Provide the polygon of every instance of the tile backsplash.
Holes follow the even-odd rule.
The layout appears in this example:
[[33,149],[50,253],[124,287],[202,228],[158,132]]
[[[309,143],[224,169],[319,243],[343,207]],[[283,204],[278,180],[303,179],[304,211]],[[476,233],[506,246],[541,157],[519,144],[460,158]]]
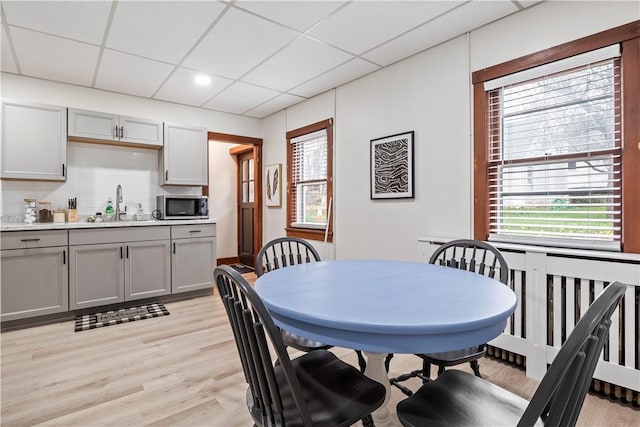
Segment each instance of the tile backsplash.
[[53,208],[66,208],[68,199],[76,197],[78,212],[81,216],[103,212],[110,196],[115,204],[116,188],[119,183],[123,190],[123,200],[129,214],[135,213],[137,203],[141,203],[145,214],[150,214],[155,207],[157,195],[168,194],[201,194],[201,187],[163,186],[158,185],[158,168],[159,152],[155,150],[71,142],[67,143],[67,182],[29,181],[14,181],[4,180],[0,181],[2,198],[0,206],[0,215],[3,222],[22,221],[24,198],[34,198],[40,201],[51,201]]

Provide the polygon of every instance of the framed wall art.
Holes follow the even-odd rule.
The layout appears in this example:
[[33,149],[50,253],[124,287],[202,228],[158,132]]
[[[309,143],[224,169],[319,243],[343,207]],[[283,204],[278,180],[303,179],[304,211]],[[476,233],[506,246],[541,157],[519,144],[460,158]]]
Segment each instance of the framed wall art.
[[414,198],[414,131],[407,132],[370,140],[370,199],[387,199]]
[[267,207],[281,207],[281,184],[282,178],[281,163],[265,166],[265,198]]

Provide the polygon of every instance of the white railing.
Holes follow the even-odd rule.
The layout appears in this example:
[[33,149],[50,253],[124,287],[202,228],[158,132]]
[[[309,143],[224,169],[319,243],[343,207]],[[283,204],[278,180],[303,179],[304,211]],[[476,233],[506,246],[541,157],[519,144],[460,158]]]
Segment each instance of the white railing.
[[[611,282],[619,281],[629,285],[621,305],[613,314],[609,338],[594,374],[594,378],[635,391],[640,391],[640,344],[638,339],[640,320],[640,255],[540,247],[490,242],[500,249],[508,263],[511,272],[509,285],[517,295],[518,303],[516,310],[509,320],[503,334],[492,341],[491,345],[526,357],[526,376],[538,379],[542,378],[565,339],[596,296]],[[440,244],[453,239],[433,238],[422,238],[418,240],[419,255],[427,261],[432,253]]]

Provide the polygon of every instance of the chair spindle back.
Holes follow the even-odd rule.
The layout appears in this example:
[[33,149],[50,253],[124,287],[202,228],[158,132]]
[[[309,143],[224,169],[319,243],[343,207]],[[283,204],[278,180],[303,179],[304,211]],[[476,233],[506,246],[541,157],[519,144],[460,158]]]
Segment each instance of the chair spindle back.
[[284,425],[283,405],[271,355],[269,343],[289,385],[301,418],[303,425],[311,425],[311,419],[290,359],[283,344],[280,333],[260,298],[240,274],[228,266],[223,265],[214,269],[214,279],[231,325],[246,380],[248,384],[253,405],[252,416],[260,418],[259,425],[269,426]]
[[285,237],[272,240],[263,246],[256,257],[256,274],[259,277],[266,272],[289,266],[305,263],[320,261],[320,257],[316,249],[309,243],[302,239],[291,237]]
[[501,253],[493,246],[483,241],[463,239],[459,239],[445,243],[437,248],[430,258],[429,263],[465,270],[500,280],[504,284],[508,283],[509,270],[506,261]]

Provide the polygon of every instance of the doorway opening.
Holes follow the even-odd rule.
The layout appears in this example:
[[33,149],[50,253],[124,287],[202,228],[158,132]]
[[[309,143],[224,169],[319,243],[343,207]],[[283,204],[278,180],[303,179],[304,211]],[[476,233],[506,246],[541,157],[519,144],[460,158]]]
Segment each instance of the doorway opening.
[[[262,139],[214,132],[208,132],[208,141],[237,144],[229,149],[229,154],[233,159],[236,165],[235,194],[236,194],[235,211],[237,223],[237,252],[235,256],[218,258],[218,264],[242,264],[252,268],[255,266],[255,258],[262,245],[262,176],[261,172],[262,156]],[[203,189],[203,194],[210,195],[208,186]]]

